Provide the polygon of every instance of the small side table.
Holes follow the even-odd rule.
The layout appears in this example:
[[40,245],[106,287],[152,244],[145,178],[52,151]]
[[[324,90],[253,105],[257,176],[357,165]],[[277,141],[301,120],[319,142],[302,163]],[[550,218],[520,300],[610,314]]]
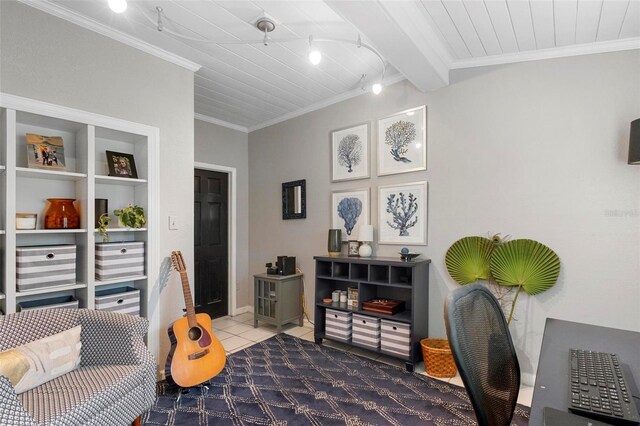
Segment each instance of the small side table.
[[302,278],[303,274],[297,274],[284,276],[276,275],[263,274],[254,274],[254,328],[258,327],[258,321],[263,321],[277,326],[278,333],[282,332],[282,325],[298,320],[298,325],[303,326],[302,293],[303,295]]

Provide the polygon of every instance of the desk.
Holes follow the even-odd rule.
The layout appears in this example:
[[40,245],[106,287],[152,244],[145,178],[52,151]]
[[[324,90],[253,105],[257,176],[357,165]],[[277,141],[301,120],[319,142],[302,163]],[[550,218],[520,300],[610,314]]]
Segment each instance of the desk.
[[569,365],[568,352],[570,348],[580,348],[606,352],[613,352],[618,354],[622,363],[628,367],[624,371],[630,383],[632,395],[639,396],[638,389],[633,386],[640,384],[640,333],[548,318],[546,322],[530,413],[530,426],[543,426],[543,407],[551,407],[568,412],[568,375]]

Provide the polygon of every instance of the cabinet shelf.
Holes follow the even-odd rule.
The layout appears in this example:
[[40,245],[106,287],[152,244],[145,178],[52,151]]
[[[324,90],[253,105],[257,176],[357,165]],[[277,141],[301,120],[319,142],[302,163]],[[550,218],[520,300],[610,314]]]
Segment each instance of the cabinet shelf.
[[407,310],[391,315],[382,314],[357,308],[352,307],[348,307],[346,303],[333,302],[331,303],[317,303],[317,306],[324,308],[328,308],[341,311],[348,312],[386,319],[401,322],[407,323],[411,323],[411,311]]
[[[146,232],[148,228],[108,228],[107,231],[108,233],[121,232]],[[95,233],[99,232],[98,229],[94,229]]]
[[5,230],[0,230],[0,235],[3,235],[7,232]]
[[98,280],[95,281],[95,287],[102,286],[110,285],[115,284],[119,284],[134,281],[138,281],[145,280],[148,278],[145,274],[141,276],[131,276],[127,277],[115,278],[110,280],[106,280],[102,281]]
[[88,286],[83,283],[77,283],[75,284],[56,286],[46,287],[38,289],[27,291],[22,291],[16,292],[16,297],[23,297],[32,295],[36,295],[52,293],[85,288]]
[[83,233],[87,233],[87,229],[36,229],[34,230],[16,230],[16,234],[70,234]]
[[87,174],[71,172],[60,171],[41,169],[34,169],[22,167],[16,167],[17,176],[25,178],[52,179],[64,181],[78,181],[87,178]]
[[[410,357],[404,357],[383,351],[379,349],[375,349],[369,346],[362,345],[351,341],[351,342],[347,343],[351,346],[367,350],[371,352],[405,361],[410,361]],[[324,339],[334,341],[340,343],[345,344],[345,342],[341,340],[332,338],[333,337],[328,336],[324,333],[320,333],[316,338]]]
[[144,185],[149,182],[145,179],[136,179],[113,176],[95,175],[95,182],[98,184],[122,185],[133,186]]
[[6,297],[4,293],[0,292],[0,300],[5,299],[5,297]]

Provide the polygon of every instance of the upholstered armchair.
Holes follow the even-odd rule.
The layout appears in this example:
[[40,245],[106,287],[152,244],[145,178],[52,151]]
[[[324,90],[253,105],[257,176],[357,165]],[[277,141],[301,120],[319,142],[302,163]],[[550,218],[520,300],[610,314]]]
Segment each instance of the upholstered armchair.
[[63,426],[96,425],[123,425],[130,424],[154,404],[156,393],[156,363],[142,340],[148,328],[148,320],[129,315],[83,309],[58,309],[21,312],[0,317],[0,351],[4,351],[81,325],[81,340],[80,364],[77,369],[18,395],[7,377],[0,376],[0,424],[4,426],[40,425]]

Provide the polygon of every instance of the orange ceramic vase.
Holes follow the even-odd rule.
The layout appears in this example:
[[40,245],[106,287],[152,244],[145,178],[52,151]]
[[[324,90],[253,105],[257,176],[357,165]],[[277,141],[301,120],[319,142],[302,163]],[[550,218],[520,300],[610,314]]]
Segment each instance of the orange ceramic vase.
[[50,204],[45,214],[45,219],[44,221],[45,229],[78,229],[80,226],[80,217],[73,204],[75,200],[73,199],[52,198],[47,200]]

